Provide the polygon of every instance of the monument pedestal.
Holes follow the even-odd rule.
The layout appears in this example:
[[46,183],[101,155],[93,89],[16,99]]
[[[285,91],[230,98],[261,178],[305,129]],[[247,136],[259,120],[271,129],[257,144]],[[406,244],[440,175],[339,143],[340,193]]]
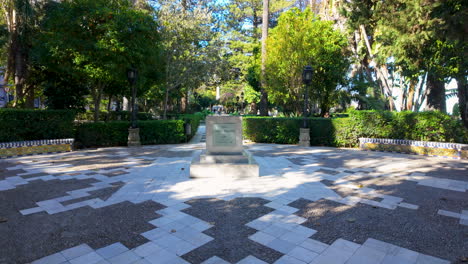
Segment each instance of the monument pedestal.
[[238,178],[259,177],[259,167],[250,154],[244,151],[241,155],[211,155],[204,153],[198,158],[193,161],[190,167],[190,178]]
[[235,116],[209,116],[206,120],[206,143],[207,149],[197,158],[192,161],[190,168],[190,178],[236,178],[259,177],[259,167],[250,153],[244,150],[242,146],[242,121],[241,117]]

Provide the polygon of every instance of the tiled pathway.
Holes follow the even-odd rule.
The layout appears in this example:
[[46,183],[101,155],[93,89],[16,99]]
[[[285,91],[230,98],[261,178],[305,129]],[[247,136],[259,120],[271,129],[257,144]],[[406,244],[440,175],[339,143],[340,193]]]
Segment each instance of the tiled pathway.
[[[295,146],[263,144],[250,144],[246,146],[261,166],[261,177],[253,179],[188,179],[189,162],[204,148],[204,142],[180,145],[148,146],[136,149],[112,148],[0,160],[0,263],[181,263],[310,263],[319,264],[348,263],[396,264],[413,263],[461,263],[468,255],[468,162],[434,158],[318,147],[302,148]],[[195,140],[204,138],[200,134]]]

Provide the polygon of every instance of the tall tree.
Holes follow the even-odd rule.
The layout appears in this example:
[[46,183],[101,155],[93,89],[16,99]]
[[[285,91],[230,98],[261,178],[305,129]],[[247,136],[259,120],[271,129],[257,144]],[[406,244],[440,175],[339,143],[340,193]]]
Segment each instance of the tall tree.
[[8,30],[7,59],[7,64],[5,76],[5,80],[12,80],[15,87],[15,106],[22,106],[31,108],[35,105],[33,103],[34,95],[34,86],[28,86],[27,80],[29,71],[31,44],[33,38],[34,28],[36,21],[35,9],[33,3],[29,0],[0,0],[1,11]]
[[209,8],[204,5],[197,5],[190,2],[184,2],[165,0],[160,0],[157,9],[158,18],[161,25],[162,40],[164,49],[163,56],[165,66],[164,81],[163,118],[166,118],[172,94],[181,107],[181,111],[187,111],[187,100],[191,92],[200,86],[203,82],[208,81],[218,65],[220,49],[216,48],[221,46],[217,37],[218,33],[212,30],[213,22],[212,14]]
[[340,31],[333,29],[333,22],[321,20],[308,9],[302,12],[298,9],[291,9],[280,16],[278,26],[271,30],[268,40],[268,50],[267,69],[268,91],[271,101],[282,106],[285,112],[300,114],[303,100],[304,89],[302,81],[302,71],[306,65],[311,65],[314,69],[314,74],[310,96],[313,102],[319,105],[321,115],[325,116],[333,105],[338,102],[341,88],[340,84],[344,83],[349,66],[347,47],[348,43],[346,38]]
[[269,26],[269,0],[263,0],[263,4],[262,27],[262,36],[261,59],[261,88],[260,111],[260,116],[268,116],[268,94],[266,84],[267,86],[266,79],[266,71],[267,49],[268,28]]
[[[159,38],[157,30],[158,25],[151,15],[143,11],[134,9],[127,0],[66,0],[59,3],[51,2],[44,23],[44,32],[42,40],[42,45],[50,58],[43,57],[41,61],[47,68],[56,70],[58,74],[64,74],[75,76],[80,76],[81,80],[87,81],[94,102],[94,120],[98,121],[101,102],[104,92],[113,93],[129,93],[128,84],[126,78],[126,71],[131,67],[137,68],[139,72],[139,86],[140,94],[157,73],[157,69],[161,68],[159,61]],[[120,87],[119,92],[114,89]]]

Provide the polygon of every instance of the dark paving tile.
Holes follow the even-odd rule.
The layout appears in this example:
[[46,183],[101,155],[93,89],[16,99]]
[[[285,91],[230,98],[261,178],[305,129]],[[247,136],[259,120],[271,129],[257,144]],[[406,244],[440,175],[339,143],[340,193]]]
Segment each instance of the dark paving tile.
[[22,169],[12,170],[8,170],[4,168],[5,169],[0,169],[0,180],[4,180],[6,178],[16,176],[21,173],[25,173],[26,171]]
[[460,192],[438,188],[431,187],[417,184],[416,182],[403,180],[399,180],[399,178],[382,177],[380,178],[371,179],[360,182],[365,186],[376,190],[378,193],[390,195],[403,198],[405,202],[415,204],[420,206],[420,210],[426,211],[429,214],[433,212],[436,212],[440,209],[457,212],[468,209],[468,192]]
[[78,180],[74,179],[68,180],[52,180],[48,181],[36,180],[23,185],[19,185],[14,189],[0,192],[0,201],[9,201],[0,203],[0,213],[8,212],[12,210],[17,211],[37,206],[36,202],[47,200],[67,195],[67,191],[75,190],[90,187],[92,183],[98,182],[97,180],[93,179]]
[[263,205],[270,201],[259,198],[238,198],[230,201],[226,201],[215,199],[198,199],[185,202],[193,207],[183,210],[186,213],[201,219],[214,225],[215,226],[203,232],[215,239],[202,246],[182,256],[186,260],[194,264],[200,263],[208,259],[213,256],[218,256],[231,263],[235,263],[248,256],[252,255],[268,263],[272,263],[281,257],[281,253],[248,239],[248,237],[257,231],[244,225],[249,222],[274,210]]
[[25,179],[33,178],[36,177],[47,176],[50,174],[44,173],[32,173],[34,174],[30,174],[22,176],[21,177]]
[[109,177],[121,176],[120,175],[128,174],[130,173],[122,170],[117,170],[119,171],[114,171],[106,173],[103,173],[101,174]]
[[134,248],[149,241],[139,234],[155,228],[147,222],[161,216],[154,212],[165,207],[152,201],[148,201],[140,204],[125,202],[97,209],[86,207],[51,215],[43,212],[26,216],[21,215],[9,208],[9,220],[5,223],[0,223],[0,263],[27,263],[39,258],[85,243],[96,249],[115,243],[120,242],[129,248]]
[[458,180],[463,181],[467,181],[468,183],[468,165],[467,163],[463,163],[459,162],[461,163],[448,163],[438,164],[443,166],[445,167],[439,168],[435,168],[429,171],[424,173],[428,176],[439,178]]
[[358,243],[362,243],[369,238],[377,239],[422,253],[454,261],[468,252],[468,226],[459,225],[459,220],[438,215],[433,210],[429,212],[423,209],[415,210],[400,208],[393,210],[378,208],[363,204],[358,204],[354,206],[349,206],[323,199],[313,202],[304,199],[300,199],[288,205],[301,209],[297,214],[308,219],[303,225],[318,231],[312,238],[329,244],[337,239],[341,238]]

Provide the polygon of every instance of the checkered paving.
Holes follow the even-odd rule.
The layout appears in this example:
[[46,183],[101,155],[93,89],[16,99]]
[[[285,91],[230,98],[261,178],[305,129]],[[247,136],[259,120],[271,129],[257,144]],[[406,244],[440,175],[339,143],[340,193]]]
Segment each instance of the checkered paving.
[[[37,248],[21,249],[24,245],[5,240],[16,248],[16,255],[0,254],[0,262],[39,263],[448,263],[462,259],[468,250],[464,235],[468,234],[468,209],[466,163],[457,161],[384,153],[374,153],[328,148],[300,148],[295,146],[252,144],[247,146],[260,165],[261,178],[239,179],[189,179],[189,166],[192,159],[204,149],[203,142],[183,145],[150,146],[139,149],[115,148],[10,159],[1,164],[0,194],[11,200],[18,199],[13,206],[2,208],[7,222],[0,223],[0,234],[8,236],[17,223],[27,227],[35,221],[45,224],[44,234],[59,242]],[[407,225],[427,225],[426,236],[410,244],[404,228],[389,228],[390,234],[367,218],[386,219],[404,218]],[[461,233],[442,243],[435,243],[438,233],[445,230],[449,234]],[[88,226],[80,226],[75,222],[67,220],[78,216],[89,219]],[[66,230],[47,229],[48,220]],[[437,250],[431,248],[431,243],[441,245]],[[99,228],[89,228],[93,223],[100,223]],[[120,232],[121,236],[105,235]],[[423,197],[432,191],[433,196]],[[34,232],[26,228],[24,232]]]

